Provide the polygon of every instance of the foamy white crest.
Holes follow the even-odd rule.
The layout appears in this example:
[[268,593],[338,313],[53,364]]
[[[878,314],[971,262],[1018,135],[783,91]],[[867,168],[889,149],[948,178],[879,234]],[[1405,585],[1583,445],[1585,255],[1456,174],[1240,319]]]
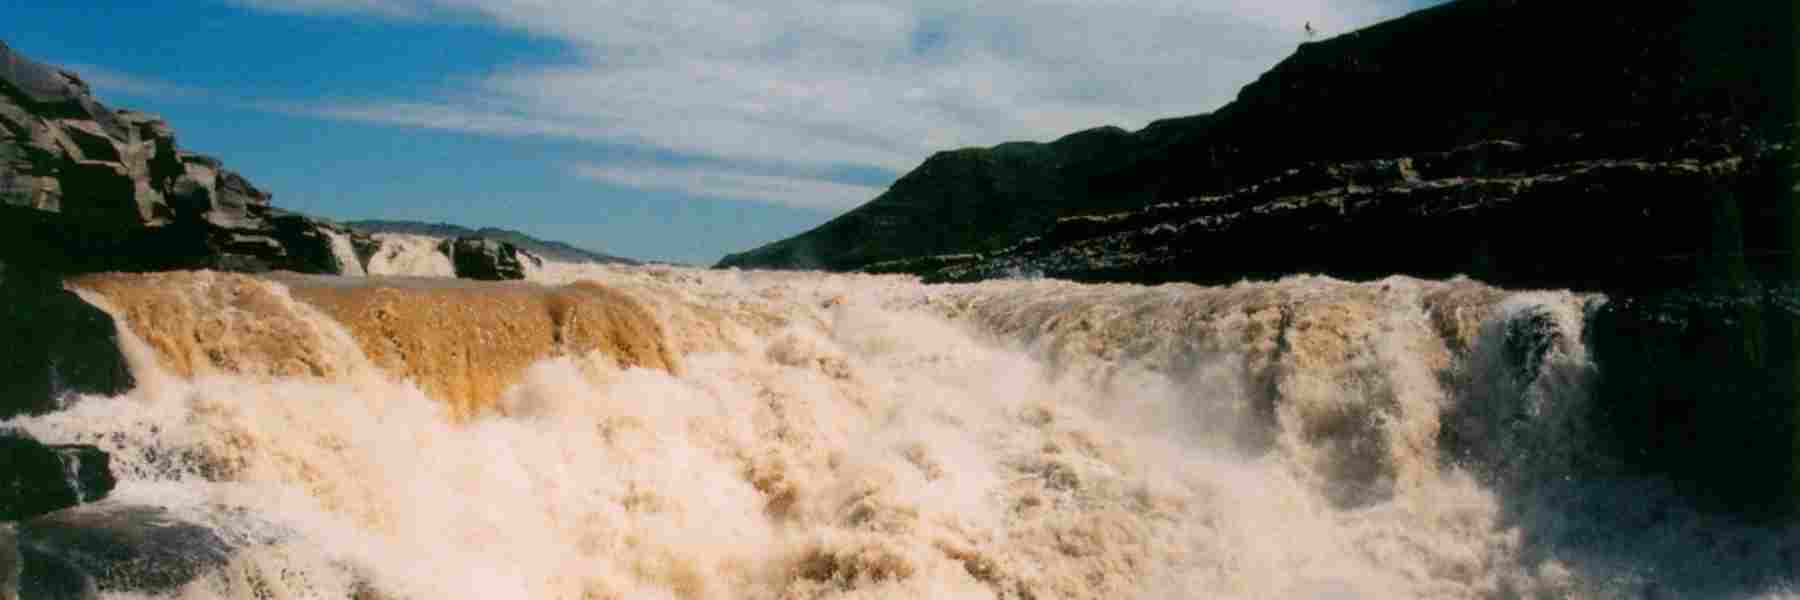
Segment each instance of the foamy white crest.
[[[280,543],[244,549],[231,567],[181,589],[184,598],[1174,598],[1433,598],[1706,596],[1791,596],[1793,533],[1727,525],[1692,513],[1652,483],[1599,476],[1563,485],[1584,443],[1572,418],[1588,365],[1579,337],[1583,297],[1562,293],[1504,294],[1467,281],[1346,283],[1314,276],[1230,287],[1090,285],[1044,280],[925,287],[906,277],[546,264],[531,273],[539,282],[597,281],[647,301],[687,360],[682,374],[620,368],[596,355],[539,362],[506,396],[501,412],[461,424],[416,386],[359,370],[336,381],[161,376],[143,344],[125,335],[139,390],[14,423],[49,441],[96,443],[113,453],[122,478],[116,500],[170,506],[237,505],[286,533]],[[1507,324],[1540,311],[1553,329],[1543,367],[1522,375],[1505,346]],[[1516,463],[1476,456],[1467,467],[1439,439],[1446,429],[1499,449],[1542,448]],[[395,236],[370,270],[403,269],[420,245]]]
[[451,259],[438,249],[441,239],[435,237],[405,234],[377,233],[372,236],[381,246],[370,259],[367,271],[369,275],[400,275],[434,277],[456,277],[455,269]]
[[368,274],[356,255],[353,244],[348,235],[329,229],[323,229],[324,234],[329,238],[332,251],[342,268],[342,275],[349,276],[364,276]]

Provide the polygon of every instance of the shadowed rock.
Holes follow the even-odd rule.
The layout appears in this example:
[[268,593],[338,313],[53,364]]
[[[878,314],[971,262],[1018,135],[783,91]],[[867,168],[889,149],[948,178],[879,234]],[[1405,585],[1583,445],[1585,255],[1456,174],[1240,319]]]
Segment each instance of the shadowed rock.
[[102,503],[57,512],[16,524],[16,538],[22,559],[21,588],[35,588],[52,598],[82,597],[89,591],[155,593],[170,591],[228,563],[239,548],[270,540],[228,539],[209,526],[186,520],[162,508]]
[[[1649,7],[1522,0],[1461,0],[1301,47],[1214,114],[1159,121],[1138,132],[1088,130],[1045,145],[1022,142],[938,153],[872,201],[809,232],[720,260],[720,267],[878,270],[957,280],[1036,273],[1112,281],[1229,281],[1310,271],[1349,276],[1444,276],[1464,272],[1502,286],[1667,286],[1662,257],[1714,250],[1705,205],[1729,201],[1740,205],[1752,250],[1778,249],[1777,233],[1756,230],[1778,206],[1752,189],[1780,176],[1795,115],[1795,8],[1786,2],[1667,2]],[[1671,173],[1698,165],[1725,172],[1694,178]],[[1594,264],[1599,257],[1629,260],[1623,271]],[[1627,237],[1610,233],[1642,224],[1657,228]],[[1562,177],[1597,186],[1558,186]],[[1560,258],[1583,260],[1559,269]]]
[[872,266],[872,270],[918,273],[933,281],[974,281],[1024,272],[1087,281],[1226,283],[1246,278],[1261,279],[1302,272],[1368,280],[1398,272],[1426,278],[1465,275],[1499,285],[1621,291],[1682,284],[1722,272],[1717,255],[1746,254],[1745,269],[1771,272],[1787,256],[1785,235],[1774,226],[1793,173],[1788,146],[1773,143],[1750,149],[1748,154],[1715,161],[1591,160],[1542,167],[1532,171],[1493,171],[1476,178],[1445,168],[1415,169],[1433,157],[1311,165],[1224,194],[1152,205],[1134,211],[1061,219],[1041,236],[996,253],[895,261]]
[[1679,487],[1716,509],[1762,517],[1791,514],[1800,495],[1800,421],[1800,347],[1800,294],[1791,288],[1685,289],[1621,298],[1605,305],[1590,326],[1601,379],[1598,420],[1606,425],[1617,453],[1632,464],[1649,471],[1668,474]]
[[459,237],[442,242],[440,251],[450,257],[458,278],[491,281],[524,279],[527,275],[523,261],[531,261],[541,267],[542,260],[522,251],[510,242],[474,237]]
[[57,410],[70,394],[120,394],[135,384],[117,344],[116,328],[110,316],[63,289],[60,281],[40,273],[25,271],[0,262],[0,337],[8,345],[0,354],[0,420]]
[[[5,581],[0,581],[0,598],[31,600],[88,600],[98,597],[99,591],[93,579],[65,560],[34,547],[19,547],[14,534],[10,531],[0,533],[0,569],[5,570],[9,551],[14,575],[11,588]],[[6,596],[9,590],[15,596]]]
[[20,520],[104,498],[117,485],[110,469],[110,457],[96,447],[85,445],[46,445],[17,432],[0,431],[0,521]]

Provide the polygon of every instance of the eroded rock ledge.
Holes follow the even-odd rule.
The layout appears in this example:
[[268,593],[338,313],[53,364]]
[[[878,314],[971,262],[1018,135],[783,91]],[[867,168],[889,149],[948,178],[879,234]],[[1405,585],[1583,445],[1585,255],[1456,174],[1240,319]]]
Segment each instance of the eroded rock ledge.
[[351,232],[330,223],[273,208],[270,195],[215,159],[178,148],[174,130],[158,116],[108,108],[94,98],[87,84],[76,73],[35,62],[0,43],[0,258],[57,272],[207,268],[249,271],[277,269],[321,273],[342,273],[348,269],[342,254],[334,249],[333,237],[348,237]]
[[1229,193],[1151,205],[1134,211],[1059,219],[1046,233],[1002,251],[893,261],[871,266],[869,270],[919,273],[932,281],[970,281],[1026,274],[1092,281],[1224,283],[1304,272],[1363,280],[1398,272],[1431,279],[1463,275],[1511,287],[1550,287],[1619,291],[1706,279],[1725,272],[1722,258],[1742,256],[1748,269],[1785,259],[1786,232],[1762,227],[1778,221],[1786,207],[1794,156],[1785,144],[1764,145],[1749,153],[1704,160],[1587,160],[1545,164],[1545,156],[1514,142],[1498,141],[1406,158],[1307,165]]
[[[173,128],[158,116],[104,106],[77,73],[32,61],[0,42],[0,260],[53,273],[210,269],[241,272],[288,271],[304,273],[362,275],[381,244],[366,232],[274,207],[271,195],[216,159],[179,148]],[[457,265],[456,275],[476,279],[522,279],[525,275],[523,263],[541,260],[506,241],[471,237],[446,240],[440,251]]]

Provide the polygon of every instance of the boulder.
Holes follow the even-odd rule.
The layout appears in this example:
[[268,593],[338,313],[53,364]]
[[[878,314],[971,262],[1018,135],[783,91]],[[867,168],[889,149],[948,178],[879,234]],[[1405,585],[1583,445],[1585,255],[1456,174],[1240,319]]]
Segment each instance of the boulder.
[[234,547],[208,526],[183,520],[160,508],[128,505],[91,505],[50,514],[16,525],[19,547],[35,553],[39,559],[25,563],[22,576],[29,579],[37,565],[54,565],[55,571],[75,570],[100,591],[128,591],[154,593],[170,590],[230,561]]
[[7,340],[8,349],[0,354],[0,420],[55,410],[72,394],[118,395],[130,389],[135,382],[118,344],[118,332],[111,317],[63,288],[60,281],[40,273],[23,271],[0,263],[0,338]]
[[[15,598],[23,600],[90,600],[99,598],[99,589],[93,579],[65,560],[34,547],[18,547],[16,540],[0,539],[0,544],[12,544],[16,587],[11,590]],[[8,591],[4,583],[0,583],[0,599],[7,598]],[[1,554],[7,549],[0,549]]]
[[267,523],[253,522],[239,511],[213,507],[192,507],[178,514],[165,508],[115,503],[108,501],[59,511],[16,524],[0,526],[0,599],[12,597],[27,599],[83,599],[105,594],[163,595],[227,565],[240,550],[275,543],[279,536]]
[[110,468],[110,456],[91,445],[45,445],[19,432],[0,431],[0,521],[13,521],[29,518],[104,498],[117,485]]
[[509,242],[477,237],[459,237],[441,242],[439,251],[450,257],[458,278],[481,280],[510,280],[525,279],[526,271],[522,261],[530,261],[539,266],[543,265],[541,259],[520,250]]

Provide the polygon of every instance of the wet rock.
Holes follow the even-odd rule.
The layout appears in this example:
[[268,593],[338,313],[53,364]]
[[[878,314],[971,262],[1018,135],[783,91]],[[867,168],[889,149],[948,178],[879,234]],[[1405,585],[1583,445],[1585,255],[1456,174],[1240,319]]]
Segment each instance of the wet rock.
[[110,469],[110,456],[90,445],[46,445],[20,433],[0,431],[0,521],[21,520],[104,498],[117,485]]
[[18,550],[14,533],[10,524],[0,524],[0,600],[18,600],[18,590],[21,571],[21,557]]
[[525,279],[526,273],[522,258],[541,266],[541,259],[521,251],[509,242],[473,237],[460,237],[443,241],[439,250],[450,257],[459,278],[482,280],[510,280]]
[[117,330],[111,317],[63,288],[59,280],[35,271],[24,271],[0,261],[0,339],[6,340],[7,349],[0,353],[0,420],[57,410],[72,394],[120,395],[136,383],[118,346]]
[[1512,368],[1515,381],[1530,383],[1544,376],[1543,370],[1550,353],[1560,343],[1564,341],[1565,334],[1549,309],[1541,306],[1535,306],[1524,310],[1504,322],[1502,346],[1506,363]]
[[[158,507],[100,503],[52,513],[16,525],[17,543],[23,556],[22,581],[54,588],[52,598],[78,597],[82,589],[106,592],[165,593],[226,565],[240,548],[270,543],[274,540],[228,537],[206,523],[194,521]],[[211,518],[232,518],[222,512]]]
[[[87,600],[99,597],[99,590],[94,579],[63,559],[34,547],[14,547],[17,575],[15,593],[19,600]],[[0,586],[0,598],[4,598],[5,588]]]
[[1609,434],[1615,453],[1641,470],[1665,476],[1715,510],[1760,517],[1791,515],[1800,509],[1800,364],[1800,294],[1791,288],[1753,289],[1693,288],[1615,299],[1603,307],[1587,326],[1600,377],[1595,418]]

